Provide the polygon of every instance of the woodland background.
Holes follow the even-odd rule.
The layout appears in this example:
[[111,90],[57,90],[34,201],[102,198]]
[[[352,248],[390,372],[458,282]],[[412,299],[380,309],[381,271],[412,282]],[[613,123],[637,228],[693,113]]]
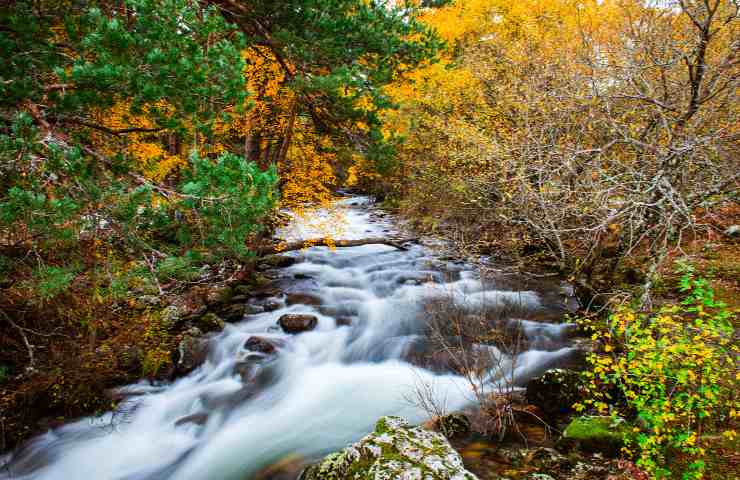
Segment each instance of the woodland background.
[[[666,302],[678,257],[691,256],[701,275],[716,275],[718,322],[716,351],[702,353],[730,370],[737,347],[717,339],[734,338],[738,297],[738,181],[740,177],[739,8],[738,0],[684,0],[656,3],[633,0],[462,0],[454,1],[308,0],[266,1],[215,0],[5,0],[0,2],[0,324],[0,404],[6,412],[1,448],[11,446],[39,428],[29,420],[65,418],[111,406],[102,391],[133,378],[164,375],[181,334],[164,326],[161,312],[136,300],[146,296],[181,295],[196,303],[201,286],[235,275],[246,275],[269,236],[279,207],[302,209],[329,201],[337,187],[371,192],[427,232],[443,233],[470,254],[503,252],[510,261],[556,272],[573,282],[584,305],[616,310],[627,304],[636,312],[657,312]],[[736,422],[737,401],[721,400],[714,407]],[[676,316],[695,321],[696,311],[681,311]]]

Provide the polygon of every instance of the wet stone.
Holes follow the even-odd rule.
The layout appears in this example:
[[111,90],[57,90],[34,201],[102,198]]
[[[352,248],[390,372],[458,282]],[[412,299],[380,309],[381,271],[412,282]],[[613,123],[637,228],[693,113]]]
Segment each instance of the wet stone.
[[305,314],[285,314],[278,319],[278,323],[285,333],[300,333],[306,331],[313,330],[318,324],[317,316]]
[[318,306],[322,304],[322,299],[318,296],[306,293],[290,293],[286,295],[286,305],[294,305],[298,304],[314,306]]
[[193,327],[184,334],[177,348],[176,373],[182,375],[189,373],[200,365],[205,361],[207,353],[207,343],[201,338],[203,334],[200,329]]
[[337,327],[344,326],[351,326],[353,322],[351,318],[347,317],[339,317],[335,319],[335,322]]
[[221,312],[222,317],[225,322],[238,322],[242,320],[246,313],[247,309],[245,305],[238,304],[236,305],[232,305],[226,309]]
[[278,346],[274,341],[261,337],[256,336],[252,336],[245,341],[244,348],[247,350],[259,352],[266,354],[270,354],[275,353]]
[[179,419],[175,422],[175,426],[179,426],[188,424],[203,425],[207,422],[208,418],[208,414],[204,412],[194,413],[195,414],[188,415]]
[[281,305],[278,301],[274,300],[268,300],[263,303],[262,306],[264,309],[264,311],[269,312],[277,310],[282,307],[281,306]]

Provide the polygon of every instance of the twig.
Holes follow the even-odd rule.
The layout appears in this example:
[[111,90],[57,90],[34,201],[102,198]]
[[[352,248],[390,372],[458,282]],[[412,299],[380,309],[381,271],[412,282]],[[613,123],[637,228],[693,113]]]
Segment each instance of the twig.
[[0,310],[0,312],[9,324],[15,328],[19,333],[23,340],[27,350],[29,358],[29,363],[26,368],[26,372],[30,373],[34,371],[35,357],[33,352],[34,346],[29,342],[28,338],[25,333],[24,329],[14,322],[4,311]]

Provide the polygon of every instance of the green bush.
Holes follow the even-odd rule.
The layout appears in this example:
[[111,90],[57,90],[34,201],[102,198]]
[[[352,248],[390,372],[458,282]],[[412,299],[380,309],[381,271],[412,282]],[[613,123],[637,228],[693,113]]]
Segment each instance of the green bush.
[[739,346],[733,344],[734,330],[730,320],[733,314],[726,305],[716,300],[713,291],[706,280],[697,278],[692,268],[683,266],[680,289],[686,296],[680,303],[665,306],[653,314],[642,314],[629,307],[620,308],[609,317],[608,330],[594,333],[593,338],[602,340],[603,352],[588,356],[592,369],[585,373],[591,397],[576,409],[583,410],[589,406],[603,413],[609,411],[636,415],[636,441],[628,442],[627,451],[638,456],[638,464],[656,478],[671,478],[678,473],[685,479],[701,479],[706,466],[707,433],[719,433],[733,441],[740,404],[736,394],[740,389],[736,360]]

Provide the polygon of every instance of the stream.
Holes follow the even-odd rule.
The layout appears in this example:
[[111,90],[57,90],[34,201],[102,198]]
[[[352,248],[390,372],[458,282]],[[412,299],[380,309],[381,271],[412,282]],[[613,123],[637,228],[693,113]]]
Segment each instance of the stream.
[[[483,308],[505,313],[507,323],[521,328],[528,347],[513,359],[492,345],[479,346],[497,354],[498,366],[479,373],[479,381],[493,393],[505,377],[521,387],[530,377],[568,361],[575,351],[568,340],[573,325],[558,323],[565,309],[558,282],[532,284],[496,278],[482,280],[473,266],[443,257],[431,247],[411,242],[404,251],[385,244],[333,249],[322,246],[285,254],[298,260],[291,266],[269,272],[283,285],[281,294],[270,300],[277,302],[278,309],[247,316],[239,323],[230,323],[210,340],[207,361],[191,373],[169,384],[139,383],[120,388],[120,393],[137,393],[118,410],[99,417],[85,418],[45,433],[4,459],[0,458],[0,479],[85,480],[204,480],[243,480],[253,478],[256,472],[289,456],[310,461],[342,448],[371,431],[379,416],[400,415],[417,424],[426,421],[430,415],[412,400],[420,385],[432,385],[435,397],[451,412],[471,405],[475,398],[470,382],[450,369],[423,363],[417,347],[426,342],[429,301],[443,299],[464,312]],[[310,238],[329,224],[341,239],[400,236],[393,219],[377,210],[368,197],[347,197],[319,216],[319,228],[298,218],[281,232],[284,238]],[[311,314],[318,319],[315,329],[296,334],[285,334],[276,322],[285,314]],[[246,349],[245,342],[255,335],[278,347],[270,354]],[[286,304],[287,293],[306,294],[307,302]]]

